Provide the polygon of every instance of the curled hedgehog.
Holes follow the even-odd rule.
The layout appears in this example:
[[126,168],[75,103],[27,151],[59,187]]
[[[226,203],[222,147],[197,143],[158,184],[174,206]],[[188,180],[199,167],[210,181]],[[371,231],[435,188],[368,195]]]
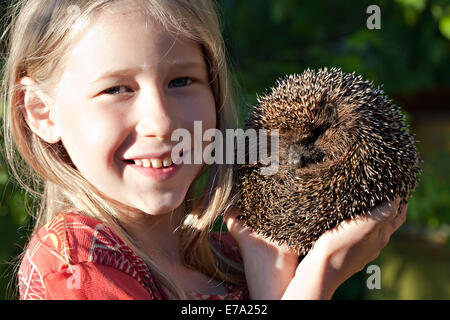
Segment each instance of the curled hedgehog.
[[346,74],[335,68],[330,69],[324,68],[316,72],[308,69],[300,75],[294,74],[279,80],[268,92],[258,99],[258,105],[253,106],[244,129],[267,129],[270,136],[276,130],[279,137],[278,169],[273,175],[262,175],[260,169],[265,165],[260,162],[252,164],[235,164],[234,169],[234,189],[235,203],[242,213],[238,216],[248,228],[280,244],[285,244],[294,249],[301,255],[305,255],[312,247],[321,234],[347,219],[367,213],[383,202],[392,201],[398,196],[404,203],[416,187],[421,160],[415,146],[414,138],[408,131],[399,108],[386,97],[381,89],[353,74]]

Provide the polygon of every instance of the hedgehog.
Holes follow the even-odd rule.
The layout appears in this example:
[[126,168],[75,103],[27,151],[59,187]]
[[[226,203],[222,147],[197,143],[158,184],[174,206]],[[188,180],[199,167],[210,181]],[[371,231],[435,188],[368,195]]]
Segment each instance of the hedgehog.
[[279,79],[263,96],[257,98],[257,105],[252,106],[244,129],[266,129],[269,135],[278,133],[278,166],[274,175],[261,174],[261,168],[268,165],[260,162],[234,165],[234,203],[240,210],[239,219],[253,231],[281,245],[286,245],[294,250],[301,256],[305,255],[324,232],[335,227],[345,220],[369,213],[375,207],[387,201],[392,201],[400,196],[403,206],[416,187],[422,161],[415,146],[414,136],[410,133],[399,108],[384,93],[382,89],[352,73],[345,73],[337,68],[324,68],[317,71],[308,69],[301,74],[292,74]]

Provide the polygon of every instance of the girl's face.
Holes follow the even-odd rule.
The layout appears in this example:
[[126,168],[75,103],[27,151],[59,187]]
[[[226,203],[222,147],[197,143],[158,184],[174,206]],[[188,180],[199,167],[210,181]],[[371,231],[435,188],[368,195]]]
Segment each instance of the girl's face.
[[[88,30],[66,58],[66,68],[55,89],[52,116],[57,131],[74,164],[87,180],[106,195],[130,206],[155,215],[169,212],[181,204],[191,183],[201,168],[203,164],[184,164],[168,166],[172,147],[180,142],[171,142],[172,131],[178,128],[188,129],[193,135],[194,121],[202,121],[202,131],[216,127],[215,101],[209,85],[207,67],[199,44],[182,37],[176,38],[154,22],[150,21],[137,11],[113,13],[105,12],[98,16],[92,27]],[[144,169],[132,163],[134,159],[150,159],[154,168]]]

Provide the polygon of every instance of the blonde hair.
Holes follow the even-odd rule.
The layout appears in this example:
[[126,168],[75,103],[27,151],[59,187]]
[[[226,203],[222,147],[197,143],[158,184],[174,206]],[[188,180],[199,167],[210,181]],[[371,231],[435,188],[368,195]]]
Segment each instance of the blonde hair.
[[[4,133],[6,157],[12,174],[29,195],[38,200],[39,206],[36,213],[30,212],[36,221],[33,234],[42,226],[54,218],[58,213],[76,210],[105,222],[112,229],[146,262],[153,273],[167,290],[170,297],[182,299],[190,297],[180,284],[157,265],[140,248],[121,223],[121,213],[138,210],[124,205],[104,195],[85,179],[72,163],[62,143],[49,144],[31,131],[22,114],[23,106],[19,96],[21,89],[18,83],[21,77],[30,76],[44,92],[52,87],[52,81],[61,69],[64,56],[89,23],[89,18],[108,6],[125,0],[19,0],[11,9],[9,17],[13,20],[2,37],[8,36],[8,55],[3,72],[2,99],[5,106],[4,119]],[[170,32],[193,39],[201,45],[209,70],[209,74],[216,105],[218,129],[225,133],[225,128],[235,128],[237,121],[224,45],[215,4],[209,0],[175,0],[167,1],[133,0],[133,4],[139,4],[145,13],[159,22]],[[232,283],[243,283],[243,274],[240,268],[212,249],[208,243],[206,235],[217,217],[228,209],[232,184],[232,171],[229,165],[213,165],[200,173],[185,197],[186,218],[181,229],[180,254],[185,265],[195,269],[209,276]],[[76,22],[67,18],[69,10],[79,8]]]

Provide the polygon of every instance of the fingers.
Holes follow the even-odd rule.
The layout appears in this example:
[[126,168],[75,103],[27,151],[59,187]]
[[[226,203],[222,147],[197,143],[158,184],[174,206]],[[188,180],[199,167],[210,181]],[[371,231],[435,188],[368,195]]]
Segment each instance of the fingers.
[[228,230],[232,235],[236,235],[241,234],[245,232],[251,232],[244,225],[242,221],[240,221],[237,217],[240,213],[238,209],[232,208],[223,216],[223,220]]
[[235,210],[232,209],[227,212],[227,213],[223,215],[223,220],[226,226],[229,231],[235,226],[237,218],[238,212]]
[[[401,200],[398,196],[394,201],[384,203],[374,208],[366,215],[361,216],[357,218],[355,222],[360,225],[361,232],[365,234],[369,234],[376,230],[378,234],[384,232],[385,226],[391,225],[396,216],[399,211],[399,208]],[[400,221],[396,220],[395,226],[401,222],[401,218]],[[388,228],[390,232],[392,228]]]
[[406,221],[407,201],[399,198],[398,196],[395,201],[391,202],[391,204],[394,210],[394,215],[388,221],[389,223],[392,227],[392,233],[396,230]]
[[392,233],[396,231],[402,225],[403,225],[406,220],[407,214],[407,209],[408,205],[407,202],[404,202],[400,205],[398,214],[395,216],[391,223],[392,227]]
[[380,222],[387,222],[393,219],[398,215],[400,214],[402,209],[402,204],[405,202],[400,197],[396,197],[396,199],[392,201],[383,203],[383,204],[373,209],[370,214],[373,219],[375,219]]
[[401,199],[398,197],[397,196],[395,200],[390,202],[390,203],[394,210],[394,216],[398,215],[399,213],[401,203]]
[[374,224],[383,224],[388,222],[394,218],[398,209],[399,203],[400,202],[398,198],[394,201],[388,202],[386,202],[376,207],[370,211],[368,215],[367,215],[369,219],[373,221]]
[[407,203],[405,202],[400,206],[398,214],[386,224],[382,226],[379,230],[379,238],[381,242],[381,248],[385,247],[388,243],[392,234],[397,230],[399,229],[402,224],[406,221],[407,211]]

